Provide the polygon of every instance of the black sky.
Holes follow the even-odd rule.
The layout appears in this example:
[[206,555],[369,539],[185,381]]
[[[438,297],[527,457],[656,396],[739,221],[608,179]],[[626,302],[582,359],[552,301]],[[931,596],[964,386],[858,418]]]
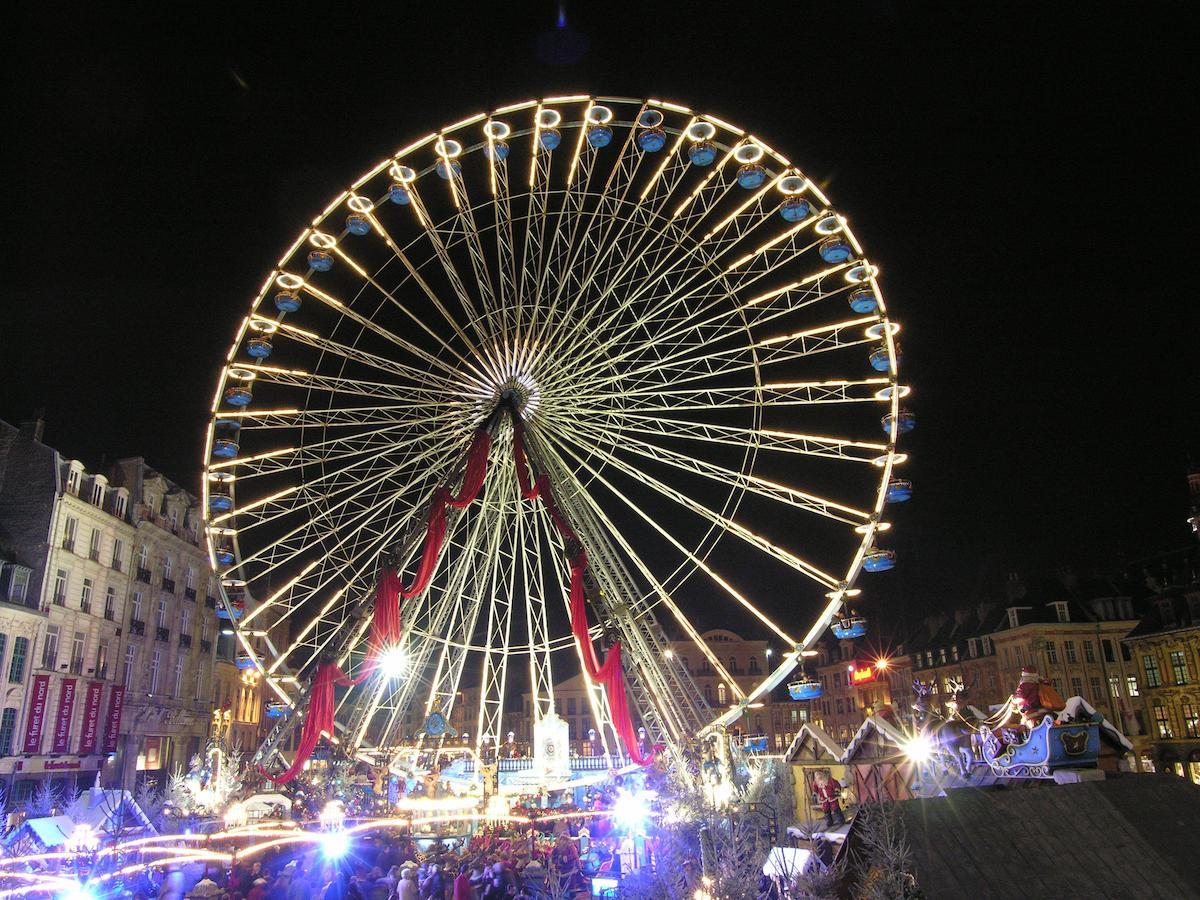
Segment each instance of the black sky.
[[918,495],[903,513],[893,541],[903,560],[883,594],[916,610],[951,604],[988,589],[1008,570],[1066,563],[1099,568],[1187,542],[1184,477],[1189,453],[1200,463],[1197,367],[1198,319],[1189,235],[1192,185],[1190,25],[1172,7],[1141,4],[868,3],[569,5],[569,33],[556,30],[553,4],[357,4],[303,9],[296,5],[23,6],[8,29],[6,228],[7,289],[0,318],[0,417],[16,422],[45,407],[49,443],[87,461],[139,453],[189,487],[197,481],[202,428],[214,378],[237,321],[281,247],[353,176],[414,137],[479,110],[531,96],[577,91],[672,98],[750,127],[821,181],[883,267],[891,307],[905,326],[905,363],[921,425],[909,443]]

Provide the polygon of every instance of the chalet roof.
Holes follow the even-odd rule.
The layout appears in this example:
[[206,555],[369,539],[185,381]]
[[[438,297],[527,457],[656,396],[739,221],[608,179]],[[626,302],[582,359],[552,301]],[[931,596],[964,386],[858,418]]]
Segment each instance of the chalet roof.
[[1200,867],[1195,866],[1195,828],[1200,819],[1200,789],[1185,779],[1129,773],[1096,781],[1067,785],[1047,784],[1032,790],[960,789],[941,797],[902,800],[897,806],[905,824],[918,884],[926,897],[1011,896],[1036,897],[1101,897],[1196,896],[1200,891]]
[[843,762],[849,762],[856,756],[864,741],[873,734],[877,734],[887,742],[895,746],[899,750],[906,743],[906,738],[899,729],[879,716],[875,715],[866,718],[847,746],[841,758]]
[[784,754],[784,759],[790,762],[806,740],[810,740],[816,745],[825,751],[829,758],[828,762],[835,763],[840,761],[843,752],[841,746],[822,728],[812,723],[806,723],[795,736]]

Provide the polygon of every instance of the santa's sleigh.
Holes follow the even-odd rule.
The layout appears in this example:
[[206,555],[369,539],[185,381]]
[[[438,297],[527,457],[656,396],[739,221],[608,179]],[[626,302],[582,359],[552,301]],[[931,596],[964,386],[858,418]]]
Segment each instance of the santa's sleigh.
[[981,729],[983,759],[995,775],[1003,777],[1052,778],[1055,769],[1096,768],[1100,751],[1099,729],[1102,718],[1097,712],[1089,718],[1059,724],[1049,714],[1030,732],[1024,741],[1005,745],[988,729]]

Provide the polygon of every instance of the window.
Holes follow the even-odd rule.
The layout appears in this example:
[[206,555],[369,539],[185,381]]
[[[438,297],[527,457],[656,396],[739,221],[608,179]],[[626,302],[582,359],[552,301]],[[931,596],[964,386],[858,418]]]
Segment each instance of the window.
[[1174,737],[1173,730],[1170,720],[1168,711],[1164,706],[1156,704],[1154,707],[1154,714],[1157,731],[1160,738],[1171,739]]
[[77,675],[82,673],[85,648],[86,634],[83,632],[73,632],[72,649],[69,667],[71,673]]
[[844,702],[842,698],[836,698],[836,712],[840,715],[844,713]]
[[137,648],[129,644],[126,648],[121,681],[123,686],[128,690],[132,688],[132,680],[136,665]]
[[23,679],[29,641],[27,637],[18,637],[14,639],[12,656],[9,668],[9,683],[20,683]]
[[1020,624],[1018,611],[1016,607],[1007,609],[1008,627],[1011,628],[1017,628]]
[[167,628],[167,602],[164,598],[160,598],[158,602],[157,625],[158,628]]
[[1161,686],[1161,679],[1157,657],[1153,655],[1144,655],[1143,661],[1146,677],[1146,685],[1150,688],[1155,688]]
[[93,579],[85,578],[82,586],[80,600],[80,609],[86,613],[91,613],[91,602],[94,585]]
[[29,570],[22,568],[13,567],[12,572],[12,578],[9,595],[10,600],[14,603],[22,604],[25,603],[30,576]]
[[576,698],[572,697],[567,699],[567,713],[570,717],[576,714],[577,710]]
[[106,590],[104,611],[103,615],[106,620],[113,621],[115,618],[115,587],[109,586]]
[[959,661],[959,648],[957,644],[954,644],[951,649],[952,659],[955,663]]
[[1110,698],[1119,699],[1121,695],[1120,686],[1120,680],[1119,676],[1111,676],[1108,678]]
[[93,480],[91,495],[91,503],[98,507],[103,507],[105,495],[105,485],[98,475]]
[[1127,693],[1130,698],[1140,696],[1137,679],[1133,674],[1126,677],[1126,683]]
[[713,703],[712,689],[710,684],[705,684],[704,689],[704,694],[706,703],[712,707]]
[[72,464],[68,472],[67,485],[66,485],[68,492],[77,496],[79,491],[83,470],[75,464]]
[[143,570],[148,569],[149,555],[148,547],[144,544],[140,546],[138,554],[138,568]]
[[195,586],[195,569],[190,566],[186,569],[185,576],[185,588],[194,590]]
[[1058,660],[1057,649],[1054,641],[1046,641],[1045,648],[1047,659],[1050,664],[1057,664]]
[[1085,662],[1090,663],[1094,663],[1097,661],[1093,642],[1089,640],[1085,640],[1083,645]]
[[89,542],[89,558],[95,561],[99,561],[101,548],[101,534],[100,529],[92,528]]
[[1064,693],[1062,680],[1059,678],[1053,678],[1052,683],[1056,691],[1061,695]]
[[46,629],[46,636],[43,644],[42,667],[46,669],[55,669],[57,665],[58,641],[59,641],[60,629],[58,625],[48,625]]
[[1200,710],[1195,703],[1183,703],[1181,708],[1184,730],[1187,737],[1194,738],[1200,737]]
[[201,622],[201,640],[204,641],[211,642],[212,632],[211,633],[212,626],[210,620],[206,617],[202,617]]
[[114,505],[114,512],[115,516],[122,519],[125,517],[127,508],[127,496],[123,489],[119,489],[116,498]]
[[1078,661],[1075,643],[1073,640],[1067,640],[1063,642],[1064,651],[1067,662],[1073,664]]
[[718,703],[724,706],[727,702],[727,689],[725,683],[721,682],[718,686]]
[[0,717],[0,757],[12,756],[13,740],[15,730],[17,709],[9,707],[4,709]]
[[94,674],[97,679],[107,679],[108,647],[108,643],[104,641],[98,642]]
[[1184,685],[1188,683],[1188,673],[1186,661],[1183,651],[1170,651],[1170,659],[1174,683],[1177,685]]
[[198,666],[196,673],[196,691],[195,700],[201,700],[205,699],[204,690],[204,666]]
[[1102,695],[1102,683],[1100,677],[1096,676],[1091,676],[1089,680],[1092,702],[1099,702],[1099,700]]
[[938,655],[938,665],[945,665],[947,661],[945,648],[939,648]]
[[970,657],[974,658],[978,656],[978,641],[975,637],[968,639],[968,652]]
[[117,571],[122,571],[123,565],[124,549],[124,545],[122,540],[118,538],[114,540],[111,567]]
[[62,547],[70,552],[74,550],[76,536],[78,525],[78,521],[73,517],[66,517],[64,525],[63,542]]
[[53,593],[53,604],[60,606],[65,606],[65,601],[68,583],[68,576],[66,571],[62,569],[58,569],[55,575]]
[[173,574],[173,561],[171,556],[168,554],[163,556],[163,575],[164,579],[171,579]]
[[144,621],[143,614],[143,593],[136,590],[133,594],[131,608],[131,619],[139,621]]
[[760,672],[759,664],[756,656],[751,656],[749,663],[749,674],[759,674]]
[[1070,621],[1068,603],[1064,601],[1057,601],[1052,603],[1055,610],[1056,620],[1061,623],[1066,623]]
[[153,653],[149,671],[149,677],[148,692],[151,694],[157,693],[162,657],[162,650],[155,649]]
[[1111,640],[1107,639],[1102,639],[1102,645],[1104,660],[1109,663],[1115,662],[1115,654],[1113,645]]
[[184,661],[181,655],[176,659],[171,697],[177,699],[181,696]]
[[982,643],[983,651],[984,655],[992,655],[992,646],[990,637],[982,637]]
[[190,610],[184,608],[181,613],[180,628],[180,634],[190,636]]
[[1071,678],[1071,690],[1073,696],[1082,696],[1082,679],[1076,676]]

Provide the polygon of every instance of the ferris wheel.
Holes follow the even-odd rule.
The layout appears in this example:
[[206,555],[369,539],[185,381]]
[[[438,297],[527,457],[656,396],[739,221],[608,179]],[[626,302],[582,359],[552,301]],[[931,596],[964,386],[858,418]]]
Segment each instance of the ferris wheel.
[[[357,178],[296,236],[250,304],[218,376],[204,452],[207,536],[223,588],[221,613],[234,625],[247,664],[258,668],[282,715],[305,712],[310,675],[321,660],[333,660],[357,682],[336,701],[334,737],[353,753],[447,739],[427,726],[457,716],[477,751],[499,738],[511,711],[538,721],[555,713],[555,685],[585,669],[592,640],[622,644],[629,707],[654,739],[674,746],[732,725],[786,679],[831,622],[851,628],[859,573],[891,568],[885,504],[906,499],[912,486],[895,475],[898,437],[914,425],[899,378],[897,333],[873,266],[844,218],[796,165],[743,128],[670,102],[580,95],[518,103],[464,119],[411,143]],[[424,562],[428,581],[403,600],[389,665],[369,666],[369,622],[381,571],[391,566],[409,583]],[[780,649],[750,688],[700,634],[730,622]],[[611,696],[587,678],[590,711],[606,749],[621,749]],[[486,476],[462,509],[441,502],[460,485],[481,435]],[[729,688],[728,704],[716,707],[697,689],[688,669],[710,667]],[[582,547],[588,560],[584,607],[572,607],[574,560]],[[525,465],[554,496],[539,503],[521,491]],[[445,536],[430,553],[428,535],[436,512]]]

